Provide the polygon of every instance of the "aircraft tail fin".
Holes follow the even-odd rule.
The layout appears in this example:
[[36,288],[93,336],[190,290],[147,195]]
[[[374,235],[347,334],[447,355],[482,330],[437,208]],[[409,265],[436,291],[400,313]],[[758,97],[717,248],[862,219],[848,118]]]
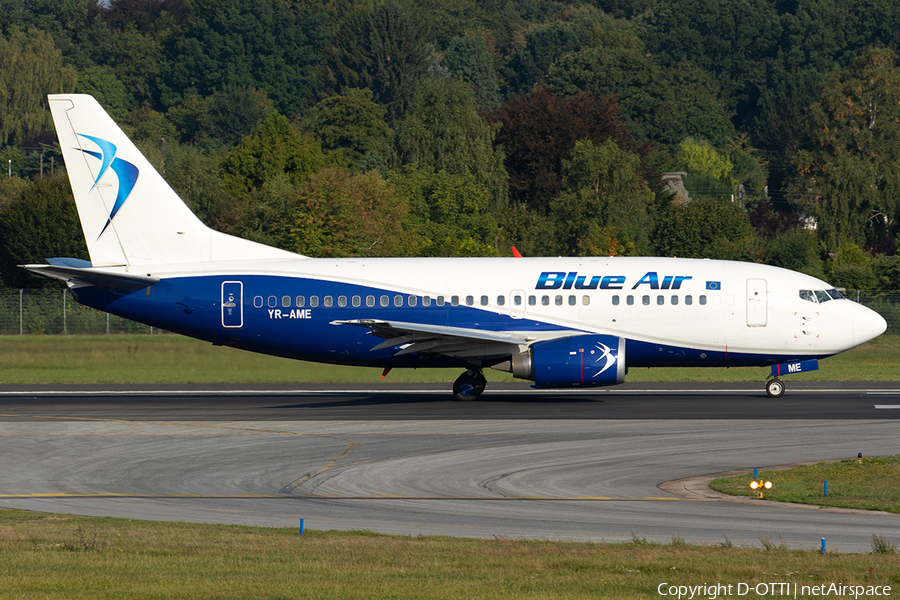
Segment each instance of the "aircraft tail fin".
[[211,230],[198,219],[94,98],[88,95],[49,95],[51,111],[93,266],[142,266],[228,260],[298,258],[295,254]]

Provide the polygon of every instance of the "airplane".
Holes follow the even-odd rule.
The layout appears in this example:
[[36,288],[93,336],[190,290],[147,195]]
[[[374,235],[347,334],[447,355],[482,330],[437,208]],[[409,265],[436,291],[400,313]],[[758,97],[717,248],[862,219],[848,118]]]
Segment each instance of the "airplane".
[[832,285],[807,275],[767,265],[717,260],[643,257],[455,258],[312,258],[208,229],[190,210],[91,95],[49,95],[49,102],[91,260],[56,258],[23,268],[65,281],[79,304],[218,345],[306,361],[384,368],[453,367],[465,369],[452,386],[458,400],[476,399],[484,392],[486,367],[508,372],[540,389],[587,388],[622,384],[629,369],[645,367],[716,367],[771,366],[765,389],[770,398],[784,394],[782,375],[818,369],[818,361],[872,340],[886,330],[886,321],[877,313],[843,297]]

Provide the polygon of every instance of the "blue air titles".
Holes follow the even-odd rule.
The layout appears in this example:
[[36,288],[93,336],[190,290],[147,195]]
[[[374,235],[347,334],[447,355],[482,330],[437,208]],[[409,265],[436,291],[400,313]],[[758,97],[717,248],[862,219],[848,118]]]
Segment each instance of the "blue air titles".
[[[574,289],[584,290],[607,289],[617,290],[624,289],[626,282],[626,276],[619,275],[613,276],[604,276],[596,275],[592,276],[580,275],[576,272],[542,272],[537,282],[535,289],[539,290]],[[672,275],[664,275],[661,280],[656,272],[647,272],[630,289],[634,290],[643,285],[647,285],[647,289],[658,290],[679,290],[683,282],[690,280],[692,276]]]

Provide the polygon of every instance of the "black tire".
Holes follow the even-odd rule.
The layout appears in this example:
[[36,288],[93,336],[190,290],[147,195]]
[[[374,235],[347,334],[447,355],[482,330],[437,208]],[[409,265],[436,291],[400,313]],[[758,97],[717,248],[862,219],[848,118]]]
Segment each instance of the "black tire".
[[459,401],[470,401],[478,399],[484,391],[486,382],[484,378],[480,373],[474,376],[466,372],[461,375],[453,384],[453,389],[454,397]]
[[767,395],[771,398],[779,398],[784,394],[785,390],[785,385],[781,380],[777,379],[770,379],[766,384],[766,391]]

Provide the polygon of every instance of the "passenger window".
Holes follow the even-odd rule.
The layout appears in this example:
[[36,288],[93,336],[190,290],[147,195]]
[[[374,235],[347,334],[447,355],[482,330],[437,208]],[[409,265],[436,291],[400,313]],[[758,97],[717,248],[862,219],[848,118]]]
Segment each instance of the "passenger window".
[[417,306],[417,297],[415,296],[409,296],[407,299],[409,307],[413,307]]
[[338,297],[338,307],[346,307],[347,305],[347,297],[342,295]]
[[466,298],[465,302],[467,306],[473,306],[474,304],[474,297],[470,295],[467,295]]
[[459,305],[459,296],[455,295],[451,297],[451,306],[455,306],[454,307]]
[[685,298],[685,304],[688,305],[692,305],[692,297],[691,295],[687,295]]
[[319,300],[318,296],[311,296],[309,299],[309,304],[311,308],[315,308],[318,306]]
[[369,307],[374,307],[375,305],[375,297],[372,295],[367,295],[366,300],[366,306]]
[[436,300],[436,303],[438,307],[443,307],[445,303],[445,299],[444,296],[438,296]]
[[501,295],[497,297],[497,305],[500,306],[504,306],[505,304],[505,296]]
[[390,297],[386,295],[382,295],[380,298],[380,306],[383,307],[388,307],[390,303]]
[[275,308],[277,305],[277,298],[274,296],[269,296],[267,300],[268,307],[271,308]]
[[674,295],[672,295],[670,300],[672,305],[677,305],[679,304],[679,300],[678,296]]
[[642,304],[646,306],[649,306],[650,304],[650,299],[649,295],[644,295],[642,298]]
[[256,308],[262,308],[263,306],[263,297],[261,296],[255,296],[253,300],[253,306]]
[[486,295],[482,295],[480,298],[480,302],[481,306],[487,306],[488,304],[488,296]]
[[634,298],[632,295],[628,295],[626,299],[626,302],[628,306],[634,305]]
[[721,305],[721,296],[717,294],[713,296],[713,303],[716,307]]
[[702,305],[706,305],[707,303],[707,298],[705,295],[701,295],[700,297],[699,295],[699,304]]
[[328,308],[332,307],[333,303],[333,299],[332,296],[328,295],[323,298],[323,303],[324,307]]
[[291,300],[290,296],[283,296],[281,300],[282,304],[282,307],[287,308],[291,307]]
[[563,304],[563,297],[560,295],[556,295],[555,298],[555,305],[560,306]]
[[544,306],[549,306],[550,302],[549,296],[545,295],[543,295],[541,299],[541,304]]
[[356,295],[355,294],[352,298],[352,306],[356,308],[360,307],[361,305],[361,297]]
[[531,306],[535,306],[536,304],[536,296],[532,295],[531,294],[528,298],[528,305]]
[[612,305],[617,306],[619,305],[620,301],[620,299],[618,295],[614,295],[613,297],[612,295]]
[[576,296],[572,295],[571,294],[568,298],[568,304],[571,306],[575,306],[577,302]]
[[656,301],[657,305],[664,305],[664,296],[660,295],[658,295]]
[[397,307],[402,307],[403,305],[403,299],[401,295],[395,295],[394,298],[394,306]]
[[297,296],[295,299],[296,306],[299,308],[303,308],[305,305],[305,297],[303,296]]
[[590,298],[588,295],[584,295],[582,299],[582,302],[584,306],[586,306],[590,305]]
[[513,302],[515,306],[521,306],[522,304],[522,297],[518,295],[517,295],[513,297]]
[[430,296],[423,296],[422,301],[422,306],[425,307],[430,307],[431,303],[431,299]]

